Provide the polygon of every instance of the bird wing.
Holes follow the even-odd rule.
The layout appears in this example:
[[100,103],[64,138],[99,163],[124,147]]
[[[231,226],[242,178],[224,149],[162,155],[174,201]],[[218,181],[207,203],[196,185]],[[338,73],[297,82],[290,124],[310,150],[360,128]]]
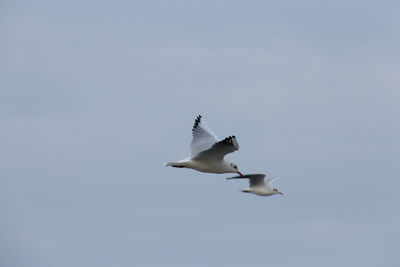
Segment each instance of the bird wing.
[[227,178],[228,179],[249,179],[250,187],[254,187],[265,186],[264,180],[265,174],[246,174],[242,176],[238,176]]
[[275,178],[270,178],[265,180],[267,189],[272,190],[273,190],[272,186],[272,182],[273,182],[279,178],[280,177],[273,177]]
[[231,153],[238,150],[239,149],[239,145],[237,141],[235,136],[229,136],[222,140],[213,144],[210,148],[201,152],[194,157],[198,159],[209,160],[222,160],[226,154]]
[[190,157],[192,158],[194,157],[203,151],[204,151],[211,148],[217,141],[218,143],[218,137],[213,133],[211,129],[201,122],[201,115],[199,115],[195,120],[192,130],[193,139],[192,139],[190,148]]

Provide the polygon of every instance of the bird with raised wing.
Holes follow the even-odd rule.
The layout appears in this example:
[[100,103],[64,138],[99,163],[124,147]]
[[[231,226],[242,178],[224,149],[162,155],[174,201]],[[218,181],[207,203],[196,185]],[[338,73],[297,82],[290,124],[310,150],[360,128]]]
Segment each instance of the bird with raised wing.
[[271,186],[272,182],[279,178],[278,177],[270,178],[265,180],[265,182],[264,183],[265,174],[247,174],[245,175],[238,176],[227,178],[228,179],[249,179],[249,187],[245,189],[242,190],[242,192],[249,193],[251,193],[262,196],[268,196],[276,194],[280,194],[282,195],[284,194],[277,189]]
[[212,132],[212,130],[203,123],[201,115],[199,115],[195,120],[192,130],[192,136],[193,136],[190,147],[190,155],[188,158],[175,162],[166,163],[163,165],[179,168],[188,168],[207,173],[237,173],[242,176],[237,165],[229,160],[224,159],[225,155],[238,150],[239,146],[235,136],[226,137],[225,139],[221,140]]

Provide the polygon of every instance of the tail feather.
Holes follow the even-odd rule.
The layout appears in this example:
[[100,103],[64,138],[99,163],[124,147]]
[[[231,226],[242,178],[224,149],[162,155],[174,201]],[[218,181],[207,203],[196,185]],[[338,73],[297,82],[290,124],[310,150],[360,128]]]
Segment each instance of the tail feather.
[[187,163],[185,162],[168,162],[163,164],[165,165],[163,166],[170,166],[178,168],[183,168],[187,166]]

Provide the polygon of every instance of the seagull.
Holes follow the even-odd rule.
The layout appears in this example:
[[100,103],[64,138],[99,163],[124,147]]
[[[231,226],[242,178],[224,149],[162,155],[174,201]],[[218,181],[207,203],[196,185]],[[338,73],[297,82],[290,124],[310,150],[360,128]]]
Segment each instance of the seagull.
[[236,173],[242,176],[236,164],[228,160],[224,159],[225,155],[238,150],[239,146],[235,136],[229,136],[222,140],[221,140],[213,133],[211,129],[201,122],[202,116],[198,115],[194,123],[192,130],[192,134],[193,136],[190,147],[190,156],[177,162],[169,162],[164,164],[164,166],[170,166],[180,168],[190,168],[201,172],[212,173]]
[[248,178],[250,186],[247,188],[240,191],[247,193],[251,193],[262,196],[269,196],[275,194],[279,194],[283,195],[284,194],[277,189],[272,187],[271,183],[280,177],[269,178],[271,179],[266,179],[266,183],[264,183],[265,174],[247,174],[245,175],[238,176],[227,178],[228,179],[239,179]]

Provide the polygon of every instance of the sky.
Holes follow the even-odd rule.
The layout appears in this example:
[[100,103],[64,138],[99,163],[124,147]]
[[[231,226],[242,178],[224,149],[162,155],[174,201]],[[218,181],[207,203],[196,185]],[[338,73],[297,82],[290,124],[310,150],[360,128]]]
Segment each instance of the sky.
[[[0,5],[0,238],[0,265],[9,267],[126,266],[364,266],[399,266],[400,223],[399,202],[400,125],[398,121],[400,110],[400,46],[398,1],[207,1],[128,1],[4,0]],[[179,160],[188,156],[192,124],[199,113],[220,138],[235,134],[241,149],[226,157],[238,164],[241,173],[266,173],[268,177],[279,176],[273,185],[285,194],[263,197],[239,192],[248,184],[243,180],[226,181],[232,174],[208,174],[186,169],[165,168],[163,162]]]

